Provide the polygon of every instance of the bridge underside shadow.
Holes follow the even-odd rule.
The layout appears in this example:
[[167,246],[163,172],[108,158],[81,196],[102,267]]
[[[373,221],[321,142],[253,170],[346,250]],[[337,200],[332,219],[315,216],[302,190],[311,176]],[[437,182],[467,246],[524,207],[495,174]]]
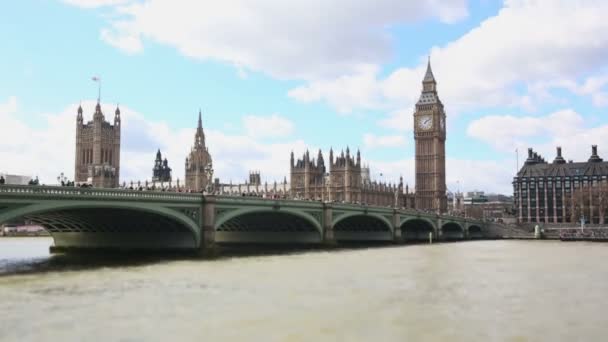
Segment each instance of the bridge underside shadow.
[[354,216],[351,216],[339,221],[334,226],[333,231],[335,240],[339,242],[356,241],[392,241],[393,239],[392,233],[389,226],[381,220],[373,216],[358,215]]
[[481,227],[473,225],[474,226],[470,226],[468,230],[470,239],[480,239],[484,238]]
[[216,229],[215,236],[215,243],[244,243],[267,244],[295,244],[322,243],[322,238],[321,233],[309,220],[293,214],[273,211],[274,212],[257,212],[244,214],[230,219],[222,224]]
[[447,223],[442,226],[442,234],[441,236],[442,240],[451,241],[462,240],[465,236],[461,226],[456,223]]
[[53,237],[56,250],[87,249],[109,249],[132,250],[142,249],[149,250],[188,250],[197,248],[196,238],[193,232],[185,225],[176,220],[154,213],[127,209],[97,208],[95,209],[75,209],[57,210],[24,216],[25,219],[44,227]]
[[433,225],[425,220],[413,219],[409,220],[402,224],[401,228],[403,240],[406,242],[429,241],[429,233],[434,231]]

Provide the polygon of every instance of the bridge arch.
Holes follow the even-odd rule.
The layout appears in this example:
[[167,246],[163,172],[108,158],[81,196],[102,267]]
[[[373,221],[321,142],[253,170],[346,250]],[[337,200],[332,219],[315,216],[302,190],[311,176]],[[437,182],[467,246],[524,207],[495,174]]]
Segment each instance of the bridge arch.
[[457,222],[447,222],[442,225],[441,229],[442,233],[441,238],[444,240],[457,240],[464,239],[465,235],[465,231],[463,227]]
[[215,235],[215,241],[221,243],[318,243],[322,242],[323,230],[320,222],[310,214],[296,210],[287,209],[255,208],[245,208],[231,211],[217,218],[214,223]]
[[400,225],[403,239],[405,241],[427,241],[429,237],[429,233],[433,233],[434,236],[437,228],[434,222],[427,218],[423,217],[409,217],[403,220],[402,220]]
[[393,241],[393,227],[391,222],[385,217],[379,214],[367,213],[348,213],[335,218],[332,223],[334,237],[336,241]]
[[281,208],[282,209],[260,208],[245,208],[231,211],[215,219],[214,227],[216,230],[225,223],[237,217],[246,215],[250,214],[263,213],[273,213],[286,214],[301,218],[312,225],[319,233],[322,233],[322,228],[321,223],[316,220],[312,215],[299,211]]
[[468,228],[468,235],[470,239],[479,239],[483,237],[482,229],[481,226],[475,224],[471,224]]
[[355,217],[371,217],[375,219],[380,221],[385,224],[388,230],[393,231],[393,226],[389,219],[379,214],[371,213],[366,213],[352,212],[354,213],[349,213],[341,215],[333,219],[332,223],[332,227],[334,227],[341,222],[348,219]]
[[[162,206],[156,203],[118,202],[97,201],[93,202],[71,201],[59,201],[48,201],[5,209],[0,215],[0,223],[22,218],[29,220],[44,227],[51,235],[55,241],[55,247],[105,248],[136,249],[142,248],[159,249],[173,248],[178,249],[197,249],[201,241],[200,229],[195,217],[188,216],[183,212]],[[193,212],[200,209],[191,208]]]

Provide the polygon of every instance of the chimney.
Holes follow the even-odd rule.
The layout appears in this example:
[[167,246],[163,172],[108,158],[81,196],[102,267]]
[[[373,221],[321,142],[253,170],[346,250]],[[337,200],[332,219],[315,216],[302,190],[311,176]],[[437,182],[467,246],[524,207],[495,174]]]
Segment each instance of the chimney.
[[604,160],[598,156],[597,151],[597,145],[592,145],[592,154],[588,161],[589,162],[601,162]]
[[532,148],[528,148],[528,157],[529,159],[533,158],[533,152]]
[[566,162],[563,157],[562,154],[562,150],[560,146],[558,146],[557,149],[557,155],[553,162],[555,164],[562,164]]

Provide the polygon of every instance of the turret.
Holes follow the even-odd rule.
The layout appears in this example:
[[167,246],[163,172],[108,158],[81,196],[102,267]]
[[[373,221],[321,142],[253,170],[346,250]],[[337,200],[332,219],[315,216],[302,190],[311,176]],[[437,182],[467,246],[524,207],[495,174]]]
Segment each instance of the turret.
[[361,161],[360,152],[361,151],[357,150],[356,165],[358,167],[360,167],[361,163],[360,165]]
[[329,155],[330,161],[330,168],[334,163],[334,161],[333,148],[330,147],[330,157]]
[[98,101],[95,108],[95,112],[93,118],[95,123],[96,122],[103,122],[104,119],[103,114],[101,110],[100,104]]
[[121,118],[120,117],[120,110],[118,104],[115,111],[114,124],[116,126],[120,125]]
[[295,152],[291,151],[290,162],[290,167],[293,168],[294,168],[294,153]]
[[317,167],[322,170],[323,174],[325,171],[325,167],[324,160],[321,149],[319,149],[317,159],[317,163],[318,161]]
[[83,110],[80,104],[77,111],[77,122],[80,126],[83,122]]

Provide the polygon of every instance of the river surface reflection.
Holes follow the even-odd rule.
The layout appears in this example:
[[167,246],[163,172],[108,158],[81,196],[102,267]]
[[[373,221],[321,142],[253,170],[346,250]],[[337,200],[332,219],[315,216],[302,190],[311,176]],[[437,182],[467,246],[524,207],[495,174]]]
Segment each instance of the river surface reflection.
[[327,251],[302,251],[297,253],[225,257],[212,260],[191,259],[100,262],[50,257],[47,250],[52,240],[44,238],[0,238],[0,341],[72,341],[93,340],[164,341],[168,340],[327,341],[419,341],[424,340],[475,341],[600,341],[608,334],[606,309],[608,302],[608,245],[597,243],[566,243],[547,241],[487,241]]

